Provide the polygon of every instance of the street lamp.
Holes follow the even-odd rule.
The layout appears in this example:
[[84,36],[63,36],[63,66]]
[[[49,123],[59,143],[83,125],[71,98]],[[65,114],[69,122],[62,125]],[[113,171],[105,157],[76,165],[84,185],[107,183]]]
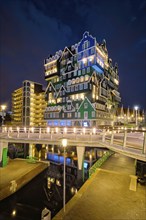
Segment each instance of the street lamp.
[[5,113],[6,105],[1,105],[2,115],[1,114],[2,118],[2,127],[4,124],[4,119]]
[[136,111],[136,127],[138,125],[137,116],[137,112],[139,108],[138,106],[134,106],[134,110]]
[[66,183],[65,176],[66,172],[65,171],[65,165],[66,167],[65,162],[66,162],[65,153],[65,149],[67,146],[67,139],[63,138],[62,141],[62,145],[64,149],[64,175],[63,188],[63,203],[64,213],[65,211],[65,203],[66,197],[65,199],[66,189]]

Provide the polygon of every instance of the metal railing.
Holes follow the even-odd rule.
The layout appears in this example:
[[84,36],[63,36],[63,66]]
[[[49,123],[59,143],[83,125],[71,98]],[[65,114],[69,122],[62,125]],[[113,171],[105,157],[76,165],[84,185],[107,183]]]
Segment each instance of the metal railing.
[[146,161],[146,129],[137,130],[139,129],[129,129],[123,128],[109,129],[99,129],[95,127],[91,128],[84,128],[86,127],[81,128],[71,127],[72,128],[66,127],[2,127],[0,131],[0,139],[4,139],[8,141],[20,141],[23,143],[30,143],[55,144],[60,145],[61,143],[60,138],[68,138],[68,145],[73,146],[78,146],[101,147],[106,147],[110,149],[124,154],[128,154],[129,156],[144,160]]

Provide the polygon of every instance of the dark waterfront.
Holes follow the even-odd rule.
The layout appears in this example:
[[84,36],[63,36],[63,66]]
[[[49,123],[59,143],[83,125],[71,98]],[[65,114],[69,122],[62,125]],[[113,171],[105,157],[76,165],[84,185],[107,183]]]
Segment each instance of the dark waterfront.
[[[59,155],[58,153],[51,153],[47,152],[47,158],[50,162],[50,166],[44,171],[32,180],[18,191],[11,196],[5,199],[0,202],[0,220],[13,220],[11,219],[20,220],[40,220],[42,211],[45,207],[51,211],[51,217],[54,217],[63,206],[63,171],[64,157]],[[86,148],[85,155],[82,176],[82,180],[83,181],[79,182],[77,177],[78,173],[77,166],[77,160],[69,157],[66,158],[66,204],[81,186],[88,178],[88,173],[89,169],[96,160],[101,157],[105,150],[106,149],[98,149],[95,153],[95,149],[90,149]],[[92,160],[88,156],[92,154],[93,155]],[[58,151],[56,148],[56,152]]]
[[[48,169],[44,171],[36,177],[26,185],[17,192],[16,193],[0,202],[0,220],[9,220],[13,219],[18,220],[40,220],[41,218],[41,214],[42,210],[46,207],[47,208],[51,211],[51,215],[52,217],[61,209],[63,205],[62,196],[62,187],[52,183],[50,189],[48,189],[47,184]],[[72,196],[67,187],[66,191],[67,197],[66,199],[69,200]],[[49,167],[49,174],[51,169]],[[60,175],[61,177],[61,172]]]
[[[42,211],[45,207],[51,211],[51,217],[55,216],[59,210],[63,207],[63,164],[59,164],[52,162],[49,167],[14,194],[5,199],[0,202],[0,220],[13,220],[11,219],[20,220],[40,220]],[[74,195],[78,187],[76,179],[77,171],[77,167],[66,166],[66,203]]]

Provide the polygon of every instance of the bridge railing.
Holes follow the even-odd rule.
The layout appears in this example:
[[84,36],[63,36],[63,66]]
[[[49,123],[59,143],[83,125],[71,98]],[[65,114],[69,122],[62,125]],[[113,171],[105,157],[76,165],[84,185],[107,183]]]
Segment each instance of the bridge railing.
[[136,154],[136,153],[140,153],[141,154],[146,155],[146,129],[128,129],[124,128],[108,129],[99,129],[95,127],[91,128],[84,128],[86,127],[81,128],[71,127],[72,128],[66,127],[1,127],[0,132],[0,138],[8,138],[36,140],[45,140],[49,141],[50,140],[54,140],[59,142],[59,139],[64,137],[69,139],[70,145],[73,144],[83,143],[86,146],[95,146],[98,144],[102,144],[102,146],[109,147],[114,149],[118,148],[126,151],[127,150]]

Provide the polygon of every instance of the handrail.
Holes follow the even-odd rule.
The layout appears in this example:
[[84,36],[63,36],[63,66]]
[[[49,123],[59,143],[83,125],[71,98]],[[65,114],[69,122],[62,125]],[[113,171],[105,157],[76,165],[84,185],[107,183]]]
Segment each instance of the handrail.
[[7,127],[3,126],[0,130],[0,139],[14,141],[12,140],[18,141],[20,140],[28,143],[48,143],[48,142],[56,144],[60,144],[60,138],[65,138],[69,139],[68,145],[73,146],[86,146],[99,147],[99,146],[108,148],[112,150],[117,150],[124,153],[129,151],[129,155],[136,157],[140,156],[146,160],[146,131],[144,128],[140,130],[135,129],[115,129],[111,130],[107,129],[99,129],[94,127],[92,128],[80,128],[70,127],[72,128],[64,127]]

